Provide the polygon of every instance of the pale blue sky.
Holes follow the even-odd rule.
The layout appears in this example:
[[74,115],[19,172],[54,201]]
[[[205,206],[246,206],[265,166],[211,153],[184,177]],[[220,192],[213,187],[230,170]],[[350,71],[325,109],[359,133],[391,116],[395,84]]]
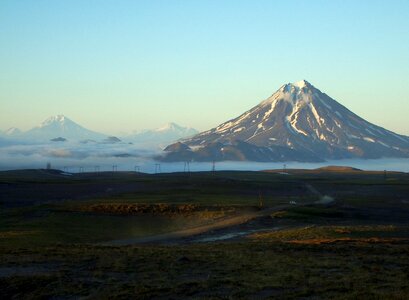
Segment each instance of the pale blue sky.
[[15,126],[26,130],[53,114],[64,114],[84,126],[94,130],[115,134],[122,131],[154,127],[171,121],[205,130],[238,115],[269,96],[284,83],[306,79],[318,88],[369,121],[409,136],[409,1],[261,1],[220,0],[198,1],[149,0],[144,1],[30,0],[1,0],[0,5],[0,130]]

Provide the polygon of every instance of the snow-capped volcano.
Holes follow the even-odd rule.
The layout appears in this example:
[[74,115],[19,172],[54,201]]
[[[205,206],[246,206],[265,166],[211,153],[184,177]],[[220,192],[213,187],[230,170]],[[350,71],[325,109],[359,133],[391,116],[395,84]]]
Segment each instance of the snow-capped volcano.
[[[394,157],[409,157],[409,137],[397,134],[368,122],[355,114],[305,80],[299,82],[284,84],[273,95],[243,114],[214,128],[181,141],[196,151],[191,151],[192,159],[206,160],[213,159],[229,159],[270,161],[281,160],[299,160],[306,161],[360,157],[365,158]],[[170,153],[166,156],[172,160],[179,156],[175,153]],[[184,153],[184,160],[188,154]]]
[[175,123],[171,122],[168,123],[158,128],[152,130],[152,131],[157,132],[173,132],[176,134],[184,137],[193,135],[198,133],[199,132],[195,129],[190,127],[183,127]]
[[131,140],[136,143],[144,144],[145,146],[158,147],[164,146],[170,143],[180,139],[192,136],[198,133],[198,130],[188,127],[184,127],[172,122],[170,122],[160,127],[153,129],[147,130],[137,131],[130,135],[125,138]]
[[96,132],[87,129],[79,125],[63,115],[56,115],[50,117],[44,121],[38,126],[28,131],[23,134],[25,138],[34,140],[39,141],[47,141],[54,138],[58,137],[62,137],[69,140],[73,140],[98,139],[102,139],[106,137],[106,135]]

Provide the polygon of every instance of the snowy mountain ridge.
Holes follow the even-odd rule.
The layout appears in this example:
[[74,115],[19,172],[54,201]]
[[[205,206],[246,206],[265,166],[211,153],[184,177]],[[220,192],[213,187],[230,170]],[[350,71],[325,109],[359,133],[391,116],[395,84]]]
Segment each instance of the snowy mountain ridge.
[[[24,143],[39,143],[55,141],[62,138],[68,141],[75,141],[83,143],[110,143],[115,142],[119,144],[120,140],[115,140],[108,135],[87,129],[73,121],[64,115],[58,114],[47,118],[37,126],[27,131],[23,132],[18,129],[13,127],[5,131],[0,132],[0,135],[8,139],[12,143],[14,142],[19,144]],[[195,135],[198,131],[190,127],[184,127],[172,122],[170,122],[154,129],[136,131],[129,135],[123,135],[124,142],[133,142],[144,148],[153,148],[158,149],[174,141]]]

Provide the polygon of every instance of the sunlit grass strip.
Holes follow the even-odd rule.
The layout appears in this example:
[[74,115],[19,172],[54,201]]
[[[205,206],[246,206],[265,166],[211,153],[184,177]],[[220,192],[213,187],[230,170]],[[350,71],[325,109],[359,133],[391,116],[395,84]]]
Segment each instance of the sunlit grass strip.
[[405,226],[387,225],[352,225],[350,226],[311,226],[301,227],[261,233],[256,233],[249,236],[252,239],[265,239],[283,241],[290,241],[294,242],[299,241],[322,241],[332,241],[339,240],[337,241],[365,240],[370,241],[370,239],[399,239],[404,240],[409,238],[409,227]]

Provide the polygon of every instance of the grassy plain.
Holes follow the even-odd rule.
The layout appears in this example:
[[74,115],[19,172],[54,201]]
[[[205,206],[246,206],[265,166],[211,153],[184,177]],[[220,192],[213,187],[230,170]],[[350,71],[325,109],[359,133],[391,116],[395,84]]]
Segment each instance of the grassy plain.
[[[409,293],[409,174],[395,173],[321,170],[317,171],[288,170],[289,175],[272,172],[212,172],[162,174],[112,173],[61,175],[58,171],[27,170],[21,171],[0,172],[0,288],[3,299],[50,299],[54,298],[123,299],[135,298],[146,299],[235,299],[239,298],[322,299],[408,299]],[[206,225],[238,216],[258,215],[243,223],[179,239],[170,239],[154,243],[136,243],[119,247],[110,241],[164,234],[183,229]],[[227,232],[234,238],[215,242],[199,242],[204,238],[225,236]],[[331,196],[335,201],[325,205],[316,203],[324,196]],[[236,236],[233,233],[248,232],[244,235]]]

